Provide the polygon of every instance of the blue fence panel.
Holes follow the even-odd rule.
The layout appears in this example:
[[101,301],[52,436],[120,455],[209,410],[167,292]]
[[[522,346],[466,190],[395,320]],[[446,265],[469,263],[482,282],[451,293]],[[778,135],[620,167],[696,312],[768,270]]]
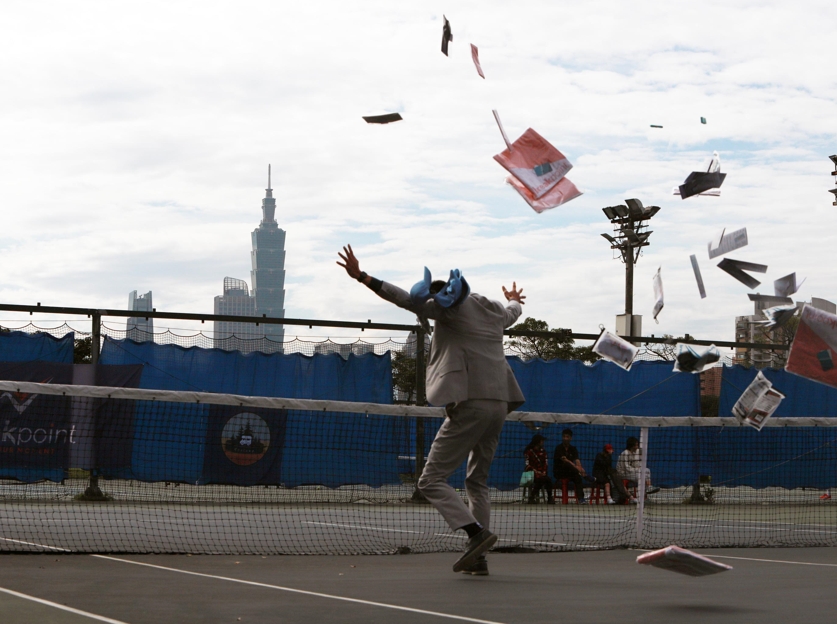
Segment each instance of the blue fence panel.
[[28,333],[16,331],[10,332],[0,332],[0,361],[9,362],[38,361],[60,363],[73,363],[74,340],[74,333],[69,333],[58,339],[47,333]]

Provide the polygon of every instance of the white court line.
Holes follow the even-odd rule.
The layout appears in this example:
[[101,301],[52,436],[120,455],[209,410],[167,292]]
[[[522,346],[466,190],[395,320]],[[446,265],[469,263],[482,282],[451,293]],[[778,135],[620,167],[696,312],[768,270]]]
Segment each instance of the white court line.
[[707,555],[713,558],[719,558],[741,560],[761,562],[778,563],[812,566],[829,567],[837,567],[837,564],[823,563],[802,562],[781,560],[775,560],[729,556],[717,555],[711,554],[713,555]]
[[13,538],[4,538],[0,537],[0,540],[21,544],[27,545],[34,546],[47,549],[60,551],[65,552],[73,552],[72,550],[56,547],[35,543],[12,539]]
[[126,563],[195,576],[238,583],[253,586],[279,590],[299,594],[391,609],[395,610],[415,613],[480,624],[504,624],[500,622],[485,620],[426,610],[352,598],[309,591],[227,577],[196,572],[163,566],[102,555],[91,555],[92,557]]
[[125,622],[109,618],[84,611],[39,598],[0,587],[0,591],[16,597],[28,600],[48,606],[90,618],[99,621],[106,622],[112,624],[128,624]]

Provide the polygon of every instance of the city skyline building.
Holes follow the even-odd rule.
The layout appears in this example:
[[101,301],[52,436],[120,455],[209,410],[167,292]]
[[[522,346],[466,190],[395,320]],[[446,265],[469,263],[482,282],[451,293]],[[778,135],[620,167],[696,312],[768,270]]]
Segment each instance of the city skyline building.
[[[264,338],[264,325],[258,325],[254,323],[215,321],[213,347],[228,350],[237,350],[245,353],[258,350],[261,345],[252,340]],[[214,297],[214,314],[244,316],[256,316],[255,298],[251,294],[246,281],[230,277],[225,277],[223,283],[223,295]]]
[[[128,317],[126,325],[126,337],[137,342],[153,340],[153,319],[142,317]],[[128,311],[147,312],[154,311],[152,299],[152,290],[142,295],[138,295],[137,289],[129,293]]]
[[[279,227],[275,217],[276,203],[271,185],[271,168],[269,164],[268,171],[268,186],[265,197],[262,201],[262,219],[258,227],[252,232],[251,271],[252,294],[255,300],[255,315],[271,318],[281,318],[285,316],[284,302],[285,292],[284,288],[285,272],[285,242],[286,232]],[[264,326],[264,341],[260,350],[267,353],[282,352],[284,339],[284,325],[269,324]]]

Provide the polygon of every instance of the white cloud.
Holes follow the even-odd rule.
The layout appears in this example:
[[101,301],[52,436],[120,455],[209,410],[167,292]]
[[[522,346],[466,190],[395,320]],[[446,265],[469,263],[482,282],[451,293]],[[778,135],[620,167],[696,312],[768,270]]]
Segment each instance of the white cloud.
[[[287,233],[287,316],[412,323],[411,315],[387,305],[343,276],[334,262],[339,246],[352,241],[367,271],[409,287],[426,263],[437,275],[459,266],[477,291],[497,296],[514,279],[529,295],[526,314],[589,334],[624,310],[624,270],[599,234],[610,229],[599,208],[634,196],[663,208],[652,222],[651,244],[636,267],[635,311],[646,316],[645,331],[731,340],[734,316],[751,312],[746,288],[712,265],[702,250],[717,229],[747,226],[751,244],[731,256],[770,265],[759,291],[772,292],[772,280],[793,271],[808,278],[799,296],[837,299],[837,271],[829,260],[834,243],[828,155],[837,151],[832,35],[824,25],[835,22],[837,10],[831,2],[593,2],[570,5],[542,1],[514,7],[500,1],[460,2],[453,6],[385,2],[281,4],[257,1],[213,4],[157,2],[139,5],[47,2],[7,6],[0,29],[5,96],[0,103],[0,159],[5,226],[0,233],[0,302],[124,308],[129,290],[152,290],[158,310],[208,312],[226,274],[250,281],[249,233],[260,221],[266,163],[273,163],[277,219]],[[490,109],[497,108],[512,139],[531,125],[574,160],[570,177],[586,194],[561,208],[537,216],[503,181],[505,172],[490,157],[504,147]],[[721,198],[678,199],[669,192],[710,155],[717,148],[728,176]],[[651,323],[651,277],[661,265],[667,301],[658,326]],[[380,128],[364,124],[361,115],[398,110],[406,120]],[[699,256],[709,297],[700,301],[687,257]],[[451,20],[454,36],[449,59],[439,52],[442,12]],[[467,46],[476,43],[487,79],[477,77]]]

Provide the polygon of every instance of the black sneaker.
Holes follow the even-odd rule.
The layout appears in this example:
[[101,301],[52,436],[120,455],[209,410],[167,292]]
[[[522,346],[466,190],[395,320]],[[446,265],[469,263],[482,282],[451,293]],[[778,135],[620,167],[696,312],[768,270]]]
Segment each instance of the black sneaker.
[[478,576],[488,576],[489,572],[486,559],[484,555],[481,555],[471,566],[462,570],[463,574]]
[[654,494],[660,491],[660,489],[662,488],[654,486],[656,487],[651,487],[646,490],[646,494],[649,495]]
[[498,537],[487,529],[483,529],[473,537],[469,538],[466,544],[465,552],[453,566],[453,572],[460,572],[472,566],[480,556],[490,549],[497,541]]

